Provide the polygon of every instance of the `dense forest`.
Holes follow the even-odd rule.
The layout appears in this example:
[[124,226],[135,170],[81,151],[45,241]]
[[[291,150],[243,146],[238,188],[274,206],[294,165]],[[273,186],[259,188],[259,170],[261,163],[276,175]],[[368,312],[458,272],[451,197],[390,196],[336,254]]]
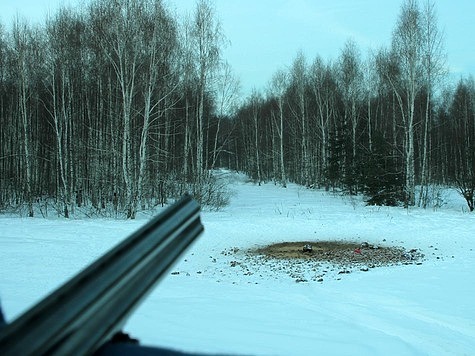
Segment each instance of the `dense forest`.
[[434,185],[456,186],[473,211],[475,182],[475,82],[471,76],[448,86],[443,35],[438,27],[435,7],[431,1],[404,0],[389,45],[365,56],[352,40],[346,41],[337,59],[325,61],[318,57],[309,59],[299,52],[287,69],[277,69],[263,92],[255,91],[245,99],[240,99],[239,82],[221,54],[227,43],[211,1],[198,0],[193,13],[178,19],[160,0],[93,0],[82,10],[62,9],[40,26],[33,26],[19,18],[15,19],[10,31],[0,26],[0,211],[16,211],[24,215],[47,214],[49,209],[67,218],[78,209],[92,216],[122,216],[133,219],[139,210],[152,208],[188,191],[203,204],[218,208],[227,202],[226,188],[211,172],[220,167],[246,172],[257,183],[272,181],[285,187],[290,181],[312,188],[325,188],[349,194],[364,194],[369,204],[427,206],[432,196],[431,190]]

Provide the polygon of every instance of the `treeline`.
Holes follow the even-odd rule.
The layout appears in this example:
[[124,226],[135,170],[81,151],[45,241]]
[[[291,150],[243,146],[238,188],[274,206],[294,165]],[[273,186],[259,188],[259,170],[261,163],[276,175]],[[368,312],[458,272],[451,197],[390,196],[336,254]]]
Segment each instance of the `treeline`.
[[19,18],[15,19],[11,30],[0,29],[0,209],[23,209],[30,217],[53,200],[56,211],[68,218],[75,208],[87,206],[90,213],[109,214],[134,218],[138,209],[152,207],[187,191],[192,193],[204,204],[221,205],[220,188],[207,172],[215,163],[219,151],[218,138],[220,119],[235,99],[237,82],[220,56],[225,40],[211,4],[204,0],[198,1],[194,13],[178,20],[161,0],[93,0],[82,10],[62,9],[40,26],[33,26]]
[[284,186],[289,182],[344,191],[350,194],[365,193],[370,204],[428,205],[431,184],[457,185],[472,211],[475,185],[475,86],[473,78],[461,79],[454,89],[443,86],[446,73],[444,47],[433,4],[427,0],[422,8],[415,0],[404,0],[390,46],[364,58],[355,43],[348,41],[335,61],[324,61],[319,57],[309,60],[300,52],[288,69],[276,71],[265,93],[255,92],[237,106],[239,84],[220,54],[226,42],[210,1],[199,0],[192,15],[177,18],[160,0],[93,0],[81,10],[62,9],[40,26],[33,26],[17,17],[10,31],[0,27],[0,211],[16,210],[31,216],[53,204],[54,211],[66,217],[79,208],[90,214],[135,217],[138,210],[151,208],[187,191],[202,203],[218,207],[226,203],[227,193],[209,172],[218,166],[246,172],[258,182],[275,180]]
[[265,94],[254,91],[240,108],[235,119],[236,131],[226,150],[231,153],[227,158],[231,167],[249,173],[257,182],[274,180],[284,186],[289,181],[307,186],[341,190],[350,194],[365,193],[370,204],[427,206],[430,199],[429,189],[432,184],[456,185],[467,200],[469,207],[473,211],[473,193],[475,185],[475,87],[473,78],[461,79],[455,89],[443,85],[446,76],[445,57],[442,34],[438,28],[434,5],[427,0],[421,8],[415,0],[406,0],[402,6],[389,48],[384,48],[363,58],[359,49],[354,42],[348,40],[336,61],[324,61],[318,56],[311,62],[300,52],[288,69],[276,71]]

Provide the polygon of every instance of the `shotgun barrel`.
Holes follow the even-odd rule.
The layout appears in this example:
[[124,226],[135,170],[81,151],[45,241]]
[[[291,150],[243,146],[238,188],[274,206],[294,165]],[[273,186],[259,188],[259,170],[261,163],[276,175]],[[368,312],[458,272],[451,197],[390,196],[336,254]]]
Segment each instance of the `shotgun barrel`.
[[200,206],[187,195],[178,201],[131,235],[12,322],[0,329],[0,355],[90,355],[122,329],[127,319],[176,260],[204,229],[200,219]]

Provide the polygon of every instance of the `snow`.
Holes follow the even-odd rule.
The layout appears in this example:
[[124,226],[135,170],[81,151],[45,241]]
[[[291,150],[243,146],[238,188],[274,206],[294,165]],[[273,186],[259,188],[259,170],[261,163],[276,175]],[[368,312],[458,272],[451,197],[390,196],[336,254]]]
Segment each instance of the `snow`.
[[[475,216],[466,212],[463,199],[454,192],[447,190],[444,197],[445,205],[437,209],[366,207],[360,198],[350,199],[319,190],[310,190],[291,184],[285,189],[270,183],[259,186],[247,181],[245,176],[223,172],[224,178],[230,180],[233,193],[230,205],[220,212],[204,211],[201,216],[206,231],[172,269],[128,321],[125,329],[145,345],[163,346],[193,352],[264,355],[471,355],[475,348],[475,307],[472,301],[475,294]],[[146,222],[148,217],[143,215],[133,222],[108,219],[83,220],[1,217],[0,296],[6,319],[12,320],[40,299]],[[422,265],[403,265],[374,268],[367,272],[357,270],[345,275],[327,274],[322,282],[297,283],[288,271],[268,268],[269,264],[255,265],[246,259],[246,250],[277,242],[331,240],[363,241],[383,246],[400,246],[419,249],[426,255]],[[302,266],[299,271],[307,276],[317,273]],[[232,268],[233,260],[239,263]]]

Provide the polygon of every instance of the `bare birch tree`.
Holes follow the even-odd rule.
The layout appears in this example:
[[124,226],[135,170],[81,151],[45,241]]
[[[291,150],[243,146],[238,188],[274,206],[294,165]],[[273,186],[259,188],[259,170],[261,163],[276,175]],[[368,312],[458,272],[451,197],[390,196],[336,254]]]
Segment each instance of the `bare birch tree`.
[[174,56],[177,48],[175,23],[166,13],[160,1],[154,1],[141,13],[142,19],[142,47],[144,64],[142,68],[142,80],[144,101],[140,137],[139,142],[138,173],[136,189],[137,201],[144,203],[143,193],[146,182],[146,170],[149,159],[148,145],[151,127],[156,124],[159,119],[165,116],[173,102],[170,98],[177,88],[178,84],[169,82],[177,79],[176,70],[176,65],[170,57]]
[[426,0],[422,12],[422,64],[424,76],[424,80],[427,94],[424,120],[423,122],[422,155],[420,183],[421,186],[419,198],[419,206],[427,207],[428,197],[428,184],[430,180],[430,134],[432,127],[432,115],[433,93],[436,85],[444,75],[446,71],[445,64],[446,55],[444,49],[444,42],[443,33],[439,30],[437,22],[437,16],[434,2],[430,0]]
[[288,86],[288,76],[286,72],[282,70],[278,70],[274,75],[271,82],[271,87],[272,93],[276,96],[277,104],[277,108],[278,112],[277,117],[274,122],[279,141],[278,145],[279,149],[279,157],[280,181],[283,187],[286,188],[287,184],[287,180],[285,164],[284,157],[284,104],[285,96]]
[[366,62],[363,67],[363,79],[365,96],[366,104],[366,111],[368,143],[368,148],[369,152],[372,152],[373,146],[374,115],[372,105],[372,100],[377,96],[378,84],[378,78],[377,71],[375,67],[375,58],[370,54]]
[[345,125],[350,124],[351,126],[351,135],[352,161],[356,156],[356,132],[359,120],[359,115],[357,105],[360,99],[361,84],[362,78],[361,63],[360,55],[356,45],[352,40],[346,41],[346,43],[341,54],[339,66],[340,70],[339,72],[340,84],[343,93],[344,111],[344,117]]
[[34,57],[32,53],[32,35],[31,30],[25,22],[17,18],[14,23],[13,28],[13,53],[18,89],[18,113],[22,136],[23,164],[25,177],[24,178],[24,196],[27,203],[28,214],[29,218],[34,216],[33,203],[34,199],[33,194],[33,169],[32,136],[31,132],[32,128],[32,115],[30,107],[32,92],[30,87],[33,73],[32,72],[30,62]]
[[399,62],[400,70],[400,87],[392,79],[391,82],[401,110],[402,120],[405,132],[404,138],[405,160],[405,176],[406,204],[411,206],[415,204],[415,148],[414,144],[415,124],[415,104],[417,95],[421,89],[422,63],[423,58],[422,51],[422,24],[421,13],[417,5],[416,0],[406,0],[402,6],[398,21],[393,35],[392,44],[392,49]]
[[62,208],[64,216],[68,219],[74,204],[72,203],[73,185],[72,178],[73,164],[73,159],[72,155],[73,149],[73,117],[72,113],[73,107],[73,99],[75,95],[73,91],[74,83],[74,69],[71,62],[74,54],[70,50],[73,45],[70,40],[77,30],[73,25],[75,20],[72,13],[67,10],[61,9],[57,16],[48,22],[46,30],[47,34],[47,57],[45,63],[48,73],[48,78],[45,84],[49,90],[51,97],[51,107],[49,110],[52,121],[56,144],[57,162],[57,171]]
[[320,158],[319,177],[320,181],[324,181],[324,173],[328,167],[328,154],[327,152],[329,140],[330,121],[333,115],[335,108],[335,96],[333,92],[333,78],[332,70],[330,65],[326,65],[320,57],[317,57],[312,64],[310,71],[310,83],[316,106],[314,115],[316,116],[317,130],[320,143]]
[[221,31],[221,27],[215,16],[213,8],[210,1],[206,0],[199,0],[194,15],[192,38],[195,56],[198,68],[198,93],[196,123],[196,170],[195,175],[199,183],[204,179],[205,161],[206,161],[205,152],[205,95],[211,84],[211,80],[219,63],[220,57],[220,45],[223,40],[223,36]]
[[236,110],[238,103],[238,97],[240,89],[240,85],[239,81],[232,72],[231,66],[226,61],[222,66],[222,67],[215,84],[216,100],[217,121],[214,139],[211,163],[211,169],[214,169],[220,153],[228,141],[230,132],[227,136],[223,137],[220,132],[222,120],[227,117],[231,117]]
[[255,171],[257,182],[260,187],[262,180],[261,163],[260,142],[260,134],[261,130],[260,123],[260,107],[262,99],[260,95],[257,91],[253,91],[250,98],[250,102],[252,114],[252,120],[254,132],[253,133],[254,144],[255,164]]
[[310,167],[309,144],[309,134],[306,91],[307,85],[307,67],[306,60],[303,53],[299,52],[293,63],[290,73],[290,84],[293,89],[295,97],[295,105],[291,106],[292,111],[297,122],[300,128],[300,133],[299,142],[301,142],[301,165],[300,170],[301,176],[299,180],[300,183],[306,186],[310,186]]
[[195,114],[193,116],[193,101],[195,97],[195,84],[197,76],[197,69],[196,67],[193,38],[193,25],[192,20],[187,14],[183,21],[180,35],[181,49],[180,58],[181,70],[182,76],[181,80],[182,84],[182,91],[185,103],[184,123],[183,156],[183,177],[185,181],[191,181],[190,177],[192,169],[192,165],[190,162],[190,156],[193,160],[191,149],[192,151],[192,140]]
[[131,123],[135,113],[133,109],[133,100],[136,93],[137,77],[137,72],[140,66],[140,35],[137,18],[137,3],[133,0],[119,0],[111,3],[102,1],[93,7],[94,16],[98,17],[96,32],[99,36],[97,40],[104,53],[115,72],[120,87],[122,124],[122,174],[125,185],[127,218],[135,218],[137,203],[137,198],[134,193],[134,168],[135,162],[133,154]]

